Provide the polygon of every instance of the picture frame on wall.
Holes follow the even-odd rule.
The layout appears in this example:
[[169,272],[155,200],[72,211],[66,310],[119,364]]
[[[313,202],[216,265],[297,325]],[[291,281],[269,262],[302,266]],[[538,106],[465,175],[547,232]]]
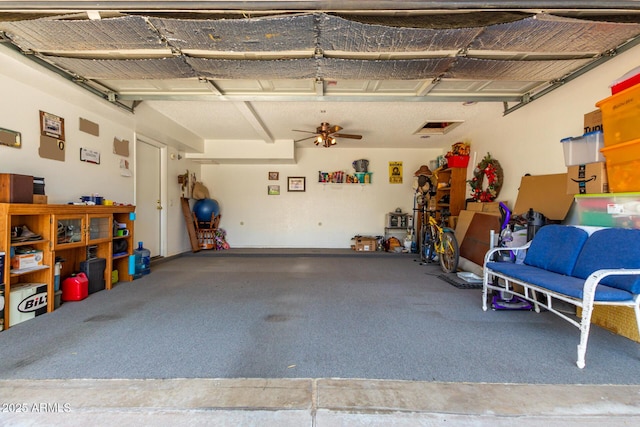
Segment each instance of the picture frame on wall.
[[268,175],[268,179],[271,180],[279,180],[279,172],[269,172]]
[[280,195],[280,185],[268,185],[268,195]]
[[287,190],[290,192],[304,192],[306,188],[306,178],[304,177],[288,177],[288,183]]

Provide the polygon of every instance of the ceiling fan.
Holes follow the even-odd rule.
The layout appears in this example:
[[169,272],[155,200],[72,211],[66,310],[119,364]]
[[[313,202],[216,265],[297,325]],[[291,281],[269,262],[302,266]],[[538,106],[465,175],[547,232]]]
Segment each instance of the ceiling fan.
[[316,128],[316,132],[301,130],[293,130],[299,132],[313,133],[315,135],[293,141],[296,142],[303,141],[308,139],[315,138],[314,142],[316,146],[321,144],[325,147],[330,147],[336,144],[336,138],[362,139],[362,135],[337,133],[344,128],[337,125],[331,125],[327,122],[322,122],[320,126]]

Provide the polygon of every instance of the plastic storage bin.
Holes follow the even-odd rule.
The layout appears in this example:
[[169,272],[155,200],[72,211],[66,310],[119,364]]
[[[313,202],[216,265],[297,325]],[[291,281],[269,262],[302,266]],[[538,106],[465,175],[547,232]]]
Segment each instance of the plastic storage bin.
[[603,154],[599,151],[603,148],[603,131],[593,131],[585,134],[579,137],[570,137],[562,139],[561,142],[563,146],[566,167],[572,166],[605,161]]
[[613,227],[626,228],[640,228],[640,193],[609,193],[605,194],[594,194],[576,195],[575,198],[579,224],[587,226]]
[[640,139],[634,140],[604,148],[601,150],[606,159],[607,171],[609,186],[610,191],[615,193],[622,192],[635,192],[640,191]]
[[602,112],[602,117],[604,137],[604,146],[607,147],[640,138],[640,126],[637,125],[640,118],[640,85],[636,85],[618,93],[596,103],[596,106],[600,108]]

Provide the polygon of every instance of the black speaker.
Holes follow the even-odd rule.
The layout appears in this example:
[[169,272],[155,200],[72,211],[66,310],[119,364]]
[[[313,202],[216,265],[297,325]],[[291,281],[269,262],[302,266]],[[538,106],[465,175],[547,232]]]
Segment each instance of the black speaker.
[[105,283],[104,274],[106,267],[106,259],[102,258],[95,258],[80,262],[80,271],[85,273],[88,279],[88,292],[91,294],[105,289]]

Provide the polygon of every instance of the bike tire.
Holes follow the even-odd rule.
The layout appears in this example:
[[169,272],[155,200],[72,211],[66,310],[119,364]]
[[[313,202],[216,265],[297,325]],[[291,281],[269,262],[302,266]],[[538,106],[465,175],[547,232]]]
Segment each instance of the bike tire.
[[455,235],[452,231],[446,230],[442,234],[442,245],[444,253],[440,254],[440,262],[442,270],[446,273],[456,272],[458,267],[459,259],[459,247]]
[[434,260],[436,255],[433,235],[430,227],[425,225],[422,235],[422,242],[420,250],[420,255],[421,261],[426,263]]

